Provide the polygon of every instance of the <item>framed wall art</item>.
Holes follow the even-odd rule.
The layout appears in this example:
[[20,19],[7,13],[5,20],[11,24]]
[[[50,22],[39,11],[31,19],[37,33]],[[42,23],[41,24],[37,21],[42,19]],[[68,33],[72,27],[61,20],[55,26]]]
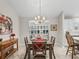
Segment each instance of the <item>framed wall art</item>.
[[5,34],[11,33],[12,31],[12,21],[10,17],[4,15],[0,15],[0,35]]
[[57,24],[51,24],[51,25],[50,28],[51,26],[51,31],[57,31]]

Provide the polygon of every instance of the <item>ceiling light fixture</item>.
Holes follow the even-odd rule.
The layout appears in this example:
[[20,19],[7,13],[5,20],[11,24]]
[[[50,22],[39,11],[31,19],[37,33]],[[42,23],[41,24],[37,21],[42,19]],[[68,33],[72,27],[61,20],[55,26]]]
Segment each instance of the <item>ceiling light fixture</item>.
[[41,0],[39,0],[39,16],[35,16],[35,20],[39,23],[42,23],[46,18],[43,16],[41,16],[41,6],[42,8],[41,4]]

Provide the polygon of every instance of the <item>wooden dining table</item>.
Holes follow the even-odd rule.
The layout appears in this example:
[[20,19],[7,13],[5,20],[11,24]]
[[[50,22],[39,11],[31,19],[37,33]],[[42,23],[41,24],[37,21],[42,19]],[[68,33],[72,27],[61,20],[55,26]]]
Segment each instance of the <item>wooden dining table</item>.
[[[52,59],[52,42],[48,41],[47,40],[46,46],[49,48],[45,50],[49,50],[49,59]],[[28,59],[31,59],[31,55],[29,54],[31,54],[31,50],[33,50],[32,47],[32,41],[29,41],[28,44],[28,49],[29,47],[28,52]]]

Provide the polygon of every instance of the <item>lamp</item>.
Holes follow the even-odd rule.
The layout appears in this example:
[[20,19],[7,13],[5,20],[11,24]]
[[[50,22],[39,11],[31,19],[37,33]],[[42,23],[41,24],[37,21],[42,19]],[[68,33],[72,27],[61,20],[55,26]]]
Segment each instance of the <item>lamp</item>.
[[35,20],[39,23],[42,23],[46,18],[43,16],[41,16],[41,0],[39,0],[39,16],[35,16]]

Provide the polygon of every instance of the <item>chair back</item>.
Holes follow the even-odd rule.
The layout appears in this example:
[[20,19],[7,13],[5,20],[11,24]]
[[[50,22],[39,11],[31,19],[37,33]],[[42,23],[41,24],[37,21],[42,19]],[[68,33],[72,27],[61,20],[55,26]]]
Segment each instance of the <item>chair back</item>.
[[52,42],[54,38],[54,36],[51,36],[51,40],[50,41]]
[[53,43],[53,48],[55,44],[55,38],[54,36]]
[[27,45],[28,42],[28,38],[26,37],[24,37],[24,40],[26,48],[28,47],[28,43]]
[[66,32],[66,37],[68,45],[71,46],[74,44],[74,41],[72,37],[69,32]]
[[55,39],[57,39],[53,36],[51,36],[51,41],[54,48],[55,43]]

